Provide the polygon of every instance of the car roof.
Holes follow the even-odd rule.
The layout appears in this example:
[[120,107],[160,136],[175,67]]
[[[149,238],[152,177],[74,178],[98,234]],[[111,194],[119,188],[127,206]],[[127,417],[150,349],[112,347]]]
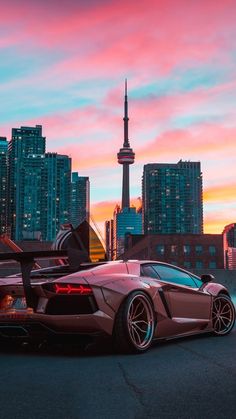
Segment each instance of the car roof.
[[89,272],[100,275],[105,274],[122,273],[126,273],[134,275],[140,276],[140,266],[146,264],[158,264],[171,267],[195,277],[199,279],[199,277],[191,272],[187,271],[182,268],[168,263],[155,260],[119,260],[115,261],[110,261],[100,265],[91,268],[86,271]]

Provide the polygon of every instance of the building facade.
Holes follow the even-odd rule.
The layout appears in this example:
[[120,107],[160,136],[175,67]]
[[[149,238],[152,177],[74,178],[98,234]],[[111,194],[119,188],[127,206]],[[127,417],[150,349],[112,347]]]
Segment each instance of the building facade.
[[43,155],[45,152],[45,137],[42,136],[42,125],[36,125],[36,127],[29,127],[13,128],[11,141],[9,143],[8,156],[9,154],[8,177],[8,225],[11,232],[11,238],[15,240],[22,240],[23,236],[24,212],[24,193],[25,177],[26,173],[25,168],[25,159],[30,155]]
[[224,265],[225,269],[236,270],[236,223],[232,223],[224,227],[223,234],[224,254]]
[[36,127],[24,127],[12,129],[12,138],[9,144],[8,185],[8,226],[13,240],[45,240],[50,241],[54,240],[61,224],[68,223],[70,219],[71,185],[71,159],[67,156],[54,153],[45,153],[45,146],[46,140],[42,133],[42,125],[36,125]]
[[7,157],[8,143],[6,137],[0,137],[0,234],[5,234],[7,231]]
[[47,212],[45,220],[46,224],[45,228],[43,231],[43,240],[51,241],[55,239],[56,235],[60,229],[60,225],[65,224],[70,222],[71,186],[71,159],[66,155],[60,155],[56,153],[45,153],[45,169],[44,173],[45,183],[45,187],[44,191],[46,194],[46,206]]
[[128,234],[138,235],[142,233],[142,215],[135,210],[137,209],[133,207],[120,209],[118,206],[114,212],[113,235],[114,239],[113,240],[113,259],[118,259],[124,252],[125,246],[125,242]]
[[45,154],[30,154],[23,158],[23,163],[21,171],[21,194],[20,198],[21,204],[20,208],[21,210],[18,216],[22,221],[21,225],[21,230],[17,233],[20,240],[41,240],[45,238],[43,234],[45,227],[45,223],[47,215],[47,203],[45,189]]
[[114,220],[112,219],[110,220],[105,221],[105,243],[107,259],[109,260],[113,260],[114,258],[114,247],[113,249],[114,241]]
[[90,186],[89,177],[79,176],[77,172],[72,172],[71,195],[71,212],[70,221],[74,228],[75,228],[85,220],[89,222],[90,214]]
[[143,230],[145,234],[199,234],[203,233],[203,210],[202,187],[202,176],[200,162],[192,162],[180,160],[177,164],[162,163],[148,164],[144,166],[142,182],[142,202],[143,224]]
[[152,234],[138,236],[128,235],[124,257],[130,259],[156,260],[170,263],[188,270],[195,269],[224,269],[223,234]]

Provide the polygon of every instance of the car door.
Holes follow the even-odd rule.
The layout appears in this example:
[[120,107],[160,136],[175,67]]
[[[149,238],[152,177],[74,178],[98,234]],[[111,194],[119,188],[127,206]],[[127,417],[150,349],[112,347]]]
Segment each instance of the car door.
[[203,292],[197,285],[193,278],[190,274],[182,270],[167,264],[152,264],[152,267],[159,276],[161,280],[166,283],[162,286],[167,301],[172,318],[178,320],[185,319],[189,319],[190,322],[197,320],[209,321],[211,304],[211,296]]

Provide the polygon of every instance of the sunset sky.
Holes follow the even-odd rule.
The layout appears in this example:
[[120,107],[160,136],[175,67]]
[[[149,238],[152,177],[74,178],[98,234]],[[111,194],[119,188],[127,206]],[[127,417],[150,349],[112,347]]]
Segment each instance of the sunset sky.
[[124,79],[128,78],[130,124],[129,129],[130,142],[136,154],[136,162],[131,168],[131,195],[135,204],[141,193],[141,177],[144,164],[154,162],[176,162],[183,160],[201,161],[204,187],[204,220],[206,233],[220,233],[225,225],[236,221],[236,8],[236,0],[124,0],[0,0],[0,135],[10,139],[12,127],[41,124],[47,140],[47,150],[71,155],[73,162],[73,170],[90,177],[92,214],[99,225],[106,219],[111,217],[115,204],[121,201],[121,166],[117,164],[116,155],[123,142],[123,107]]

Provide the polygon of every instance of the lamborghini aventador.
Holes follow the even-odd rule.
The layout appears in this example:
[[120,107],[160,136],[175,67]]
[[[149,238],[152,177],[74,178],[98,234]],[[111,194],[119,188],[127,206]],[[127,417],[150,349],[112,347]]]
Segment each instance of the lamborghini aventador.
[[[32,271],[35,254],[22,253],[11,256],[4,255],[1,259],[14,259],[21,263],[21,274],[0,279],[0,338],[11,340],[40,340],[72,337],[78,339],[83,336],[95,337],[99,335],[110,336],[116,349],[125,353],[133,352],[140,353],[146,351],[154,340],[169,339],[203,333],[211,333],[217,336],[224,336],[232,330],[235,320],[235,309],[228,291],[223,285],[216,283],[211,275],[198,276],[172,265],[155,261],[142,261],[134,260],[110,262],[98,264],[82,264],[76,271],[67,266],[56,266]],[[43,252],[48,255],[54,252]]]

